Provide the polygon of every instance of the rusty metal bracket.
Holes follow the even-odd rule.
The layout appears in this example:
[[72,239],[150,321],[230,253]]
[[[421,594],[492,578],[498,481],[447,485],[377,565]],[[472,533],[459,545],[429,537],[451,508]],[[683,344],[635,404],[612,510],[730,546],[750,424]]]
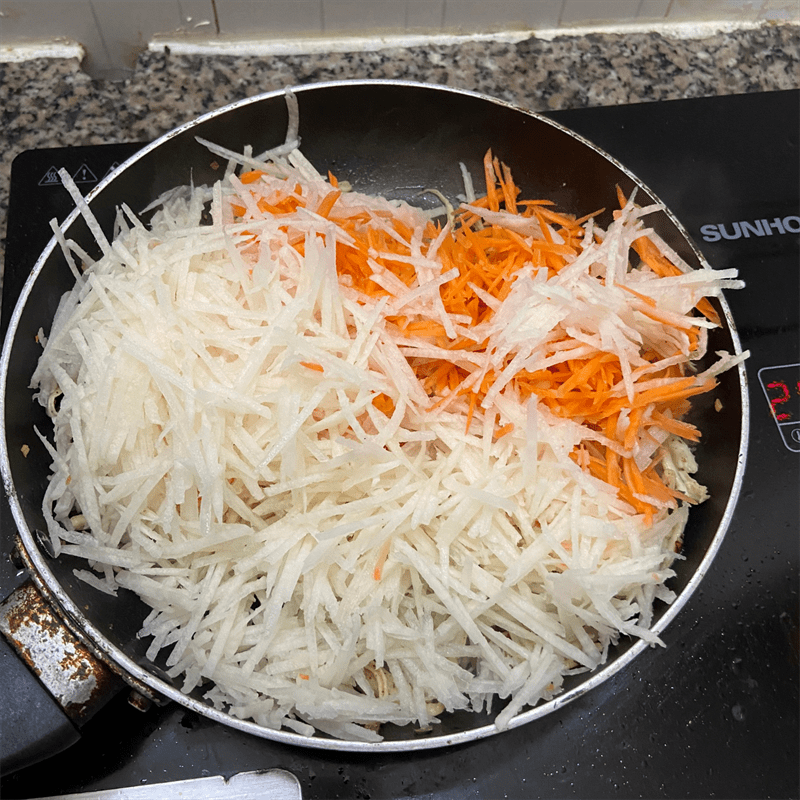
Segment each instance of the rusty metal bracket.
[[0,630],[22,659],[50,692],[70,719],[80,727],[126,685],[107,665],[96,657],[64,624],[30,579],[13,592],[0,605]]
[[63,608],[58,588],[42,577],[37,569],[22,540],[18,535],[16,539],[15,553],[23,569],[27,571],[35,588],[56,617],[78,642],[82,642],[86,650],[98,661],[102,662],[112,673],[120,678],[131,688],[131,704],[140,710],[144,710],[152,704],[160,706],[170,701],[126,670],[115,663],[114,657],[86,635],[79,622],[75,621]]

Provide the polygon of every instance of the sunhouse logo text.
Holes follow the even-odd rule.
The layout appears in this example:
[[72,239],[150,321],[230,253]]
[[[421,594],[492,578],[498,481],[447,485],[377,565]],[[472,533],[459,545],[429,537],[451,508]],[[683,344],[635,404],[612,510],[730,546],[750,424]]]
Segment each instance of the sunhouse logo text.
[[709,242],[714,242],[722,240],[735,240],[744,238],[759,237],[800,233],[800,216],[792,215],[783,217],[775,217],[771,219],[761,219],[746,221],[738,221],[729,223],[707,224],[700,227],[703,240]]

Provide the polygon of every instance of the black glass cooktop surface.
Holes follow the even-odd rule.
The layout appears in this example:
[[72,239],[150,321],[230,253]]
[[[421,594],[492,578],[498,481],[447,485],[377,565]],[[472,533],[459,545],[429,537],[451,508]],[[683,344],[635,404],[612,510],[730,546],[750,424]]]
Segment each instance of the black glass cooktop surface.
[[[27,798],[277,767],[289,770],[299,778],[305,798],[592,798],[597,797],[786,798],[798,796],[798,553],[800,538],[800,283],[800,164],[798,160],[800,93],[793,91],[558,112],[551,116],[596,143],[628,167],[672,209],[714,268],[736,267],[748,287],[727,295],[744,347],[752,352],[747,366],[752,420],[748,462],[740,502],[722,547],[700,587],[665,633],[666,648],[650,649],[604,684],[557,712],[521,728],[485,740],[443,750],[380,756],[303,750],[255,738],[211,722],[173,704],[141,713],[119,695],[85,728],[82,739],[69,750],[3,779],[2,797]],[[4,329],[18,290],[50,236],[47,220],[70,210],[54,174],[63,165],[87,189],[138,146],[112,144],[93,147],[30,151],[17,156],[12,171],[3,308]],[[4,556],[0,568],[2,597],[21,579]],[[6,554],[12,547],[11,522],[3,504],[2,549]]]

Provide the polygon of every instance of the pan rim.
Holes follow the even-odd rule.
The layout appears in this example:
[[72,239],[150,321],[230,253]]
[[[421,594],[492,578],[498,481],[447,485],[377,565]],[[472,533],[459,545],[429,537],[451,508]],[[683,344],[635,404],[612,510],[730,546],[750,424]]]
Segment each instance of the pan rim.
[[[53,236],[38,258],[25,283],[10,319],[0,359],[0,417],[4,421],[0,438],[0,472],[19,538],[35,570],[37,582],[51,601],[68,617],[84,639],[127,674],[160,694],[212,720],[259,737],[307,748],[354,752],[402,752],[433,749],[471,742],[522,726],[556,711],[600,685],[625,668],[650,645],[641,639],[637,641],[581,683],[548,701],[516,714],[502,732],[492,723],[451,734],[433,735],[414,739],[367,742],[304,736],[290,731],[264,728],[256,723],[237,719],[189,696],[139,665],[109,641],[80,610],[63,589],[38,547],[18,501],[9,458],[5,421],[6,387],[9,363],[19,321],[33,286],[58,242]],[[616,159],[584,137],[548,117],[501,99],[475,91],[413,81],[389,79],[358,79],[317,82],[287,88],[295,94],[356,86],[393,86],[461,95],[508,108],[554,127],[587,146],[616,167],[663,206],[665,213],[704,267],[709,265],[678,219],[640,179]],[[736,366],[742,409],[742,419],[736,467],[732,484],[722,516],[709,546],[697,567],[674,601],[650,628],[657,636],[662,633],[692,596],[711,565],[727,533],[741,490],[747,457],[750,414],[746,367],[741,363]],[[201,125],[206,121],[250,105],[279,97],[287,93],[283,88],[244,98],[203,114],[174,128],[143,147],[102,180],[85,198],[89,205],[117,177],[143,157],[178,135]],[[726,299],[722,295],[719,300],[735,354],[742,354],[741,343]],[[61,229],[68,230],[81,214],[76,207],[65,219]]]

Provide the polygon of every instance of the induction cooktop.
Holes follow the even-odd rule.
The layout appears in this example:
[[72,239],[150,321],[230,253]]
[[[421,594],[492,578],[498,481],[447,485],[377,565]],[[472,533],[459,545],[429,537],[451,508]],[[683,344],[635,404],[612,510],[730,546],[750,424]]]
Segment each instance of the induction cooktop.
[[[121,693],[86,726],[77,745],[40,763],[2,779],[3,798],[29,798],[279,767],[297,775],[305,798],[462,798],[797,797],[800,792],[798,773],[798,554],[800,538],[800,167],[798,156],[800,92],[789,91],[562,111],[549,115],[611,153],[656,193],[676,215],[714,268],[736,267],[748,286],[727,296],[748,360],[751,419],[750,451],[740,501],[722,547],[700,587],[665,632],[666,649],[650,649],[602,685],[563,708],[516,730],[448,749],[399,754],[332,753],[293,748],[221,726],[173,704],[139,711]],[[142,145],[112,143],[104,145],[29,151],[18,155],[12,168],[2,313],[3,330],[25,278],[51,235],[48,219],[66,217],[71,204],[56,175],[63,166],[86,191]],[[7,557],[13,546],[13,527],[6,503],[2,505],[0,596],[4,597],[24,578]]]

